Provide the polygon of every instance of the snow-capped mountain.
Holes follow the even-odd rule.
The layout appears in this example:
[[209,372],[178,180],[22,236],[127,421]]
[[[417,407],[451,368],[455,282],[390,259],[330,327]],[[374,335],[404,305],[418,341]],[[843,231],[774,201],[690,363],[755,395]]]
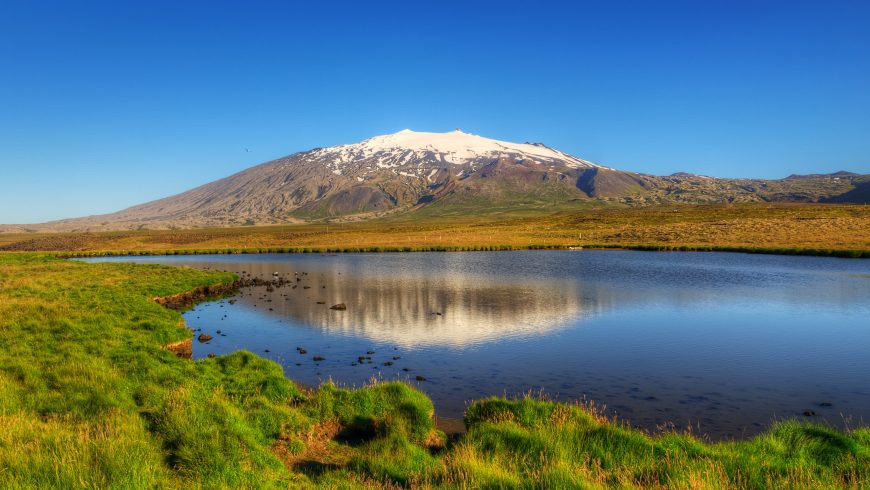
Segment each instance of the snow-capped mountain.
[[267,162],[180,194],[130,208],[113,214],[47,223],[42,228],[60,230],[90,230],[116,228],[157,228],[287,223],[300,220],[339,217],[368,218],[390,213],[418,210],[425,213],[475,213],[524,207],[550,211],[559,206],[574,206],[596,200],[632,205],[710,202],[736,202],[782,200],[817,201],[845,196],[850,200],[867,198],[856,186],[866,185],[865,177],[847,173],[835,178],[809,176],[812,183],[801,180],[720,179],[684,174],[661,177],[625,172],[601,166],[541,144],[504,142],[455,130],[444,133],[405,131],[378,136],[357,143],[310,150]]
[[188,226],[279,223],[302,219],[355,215],[367,217],[429,205],[446,200],[458,203],[465,200],[496,202],[589,198],[576,184],[587,171],[607,170],[606,168],[540,144],[505,142],[466,133],[458,130],[443,133],[405,131],[379,136],[357,143],[310,150],[265,163],[178,195],[137,206],[99,218],[107,222],[121,221],[128,224]]
[[591,168],[600,166],[539,144],[519,144],[496,140],[462,132],[458,129],[447,133],[417,132],[406,129],[393,134],[377,136],[355,144],[342,145],[314,150],[306,154],[304,161],[323,163],[339,176],[349,169],[365,170],[423,167],[436,167],[450,165],[470,165],[472,169],[481,164],[507,157],[520,161],[527,160],[554,166],[566,166],[572,168]]

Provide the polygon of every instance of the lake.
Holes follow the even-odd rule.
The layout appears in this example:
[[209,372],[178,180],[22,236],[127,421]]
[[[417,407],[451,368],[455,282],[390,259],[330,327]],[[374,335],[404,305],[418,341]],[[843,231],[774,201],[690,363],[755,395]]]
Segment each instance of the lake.
[[[844,427],[870,422],[870,260],[722,253],[679,253],[583,250],[440,253],[223,255],[97,258],[85,260],[128,261],[224,270],[269,279],[277,273],[297,286],[243,288],[236,297],[203,303],[184,313],[187,325],[215,337],[208,343],[193,342],[195,358],[245,349],[280,363],[289,378],[312,387],[330,379],[340,386],[361,386],[373,378],[407,380],[432,397],[438,417],[460,419],[469,401],[495,395],[512,397],[531,392],[557,400],[590,402],[632,425],[652,431],[670,426],[715,439],[744,438],[764,430],[774,420],[794,417]],[[345,312],[329,309],[336,303],[347,304]]]

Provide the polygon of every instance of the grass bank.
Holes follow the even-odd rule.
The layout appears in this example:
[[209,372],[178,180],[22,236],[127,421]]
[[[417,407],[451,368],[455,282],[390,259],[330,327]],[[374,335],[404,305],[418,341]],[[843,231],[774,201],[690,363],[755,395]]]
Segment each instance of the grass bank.
[[247,352],[196,361],[179,358],[161,346],[190,337],[178,312],[160,306],[153,299],[230,283],[236,278],[226,273],[126,263],[87,264],[39,254],[6,253],[0,261],[0,488],[387,488],[421,486],[456,488],[585,488],[614,487],[737,488],[863,488],[870,477],[870,430],[863,428],[842,432],[807,423],[783,422],[749,441],[706,444],[688,435],[668,434],[652,437],[602,417],[586,407],[530,399],[510,400],[495,398],[474,403],[466,414],[467,434],[449,444],[433,424],[431,400],[402,383],[379,383],[351,391],[328,385],[305,391],[285,377],[279,365]]
[[57,254],[58,257],[71,258],[125,256],[207,255],[306,253],[331,254],[336,253],[374,253],[500,251],[521,250],[590,250],[613,249],[648,251],[720,252],[787,255],[824,256],[847,258],[870,258],[870,250],[779,248],[749,247],[666,245],[653,244],[647,245],[618,245],[596,244],[574,245],[539,245],[531,244],[523,246],[516,245],[453,247],[428,246],[406,247],[285,247],[255,248],[152,250],[129,250],[62,252]]

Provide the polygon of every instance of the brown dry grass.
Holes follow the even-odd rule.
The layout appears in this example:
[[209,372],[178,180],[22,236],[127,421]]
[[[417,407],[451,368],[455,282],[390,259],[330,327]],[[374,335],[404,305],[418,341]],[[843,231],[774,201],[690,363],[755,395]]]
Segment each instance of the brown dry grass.
[[870,250],[870,206],[822,204],[765,204],[674,206],[638,208],[616,208],[534,215],[496,214],[442,218],[417,218],[410,216],[355,223],[315,224],[209,229],[133,231],[124,232],[40,234],[0,234],[0,250],[105,251],[215,250],[226,249],[291,248],[337,249],[358,248],[400,248],[417,249],[425,247],[464,248],[594,245],[619,246],[655,245],[700,247],[805,248],[832,250]]

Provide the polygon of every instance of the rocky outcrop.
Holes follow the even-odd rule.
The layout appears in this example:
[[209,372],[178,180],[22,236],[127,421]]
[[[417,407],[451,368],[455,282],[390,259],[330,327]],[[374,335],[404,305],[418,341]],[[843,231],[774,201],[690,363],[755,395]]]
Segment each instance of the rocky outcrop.
[[238,280],[231,283],[221,284],[199,287],[190,291],[164,297],[156,297],[152,299],[162,306],[172,309],[179,310],[188,308],[201,301],[207,298],[221,296],[233,292],[245,284],[242,280]]

